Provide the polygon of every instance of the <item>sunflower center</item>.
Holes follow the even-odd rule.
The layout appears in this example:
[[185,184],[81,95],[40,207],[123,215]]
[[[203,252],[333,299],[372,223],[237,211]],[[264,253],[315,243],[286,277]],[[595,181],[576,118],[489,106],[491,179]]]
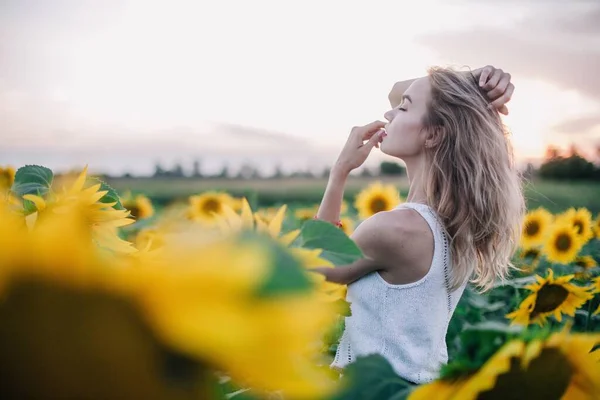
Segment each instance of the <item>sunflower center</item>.
[[555,246],[557,250],[563,252],[567,252],[571,247],[573,243],[572,244],[572,239],[570,235],[566,233],[562,233],[558,235],[557,236],[555,242]]
[[374,213],[387,210],[388,209],[387,204],[388,204],[386,200],[381,197],[376,197],[374,198],[373,198],[370,204],[371,211]]
[[557,399],[562,398],[572,380],[574,371],[569,361],[561,351],[555,348],[544,348],[538,356],[532,360],[527,369],[523,369],[518,358],[511,358],[509,371],[499,375],[493,388],[479,393],[476,400],[514,400],[527,398],[534,399]]
[[524,258],[536,258],[539,256],[540,252],[538,249],[529,249],[525,251],[522,256]]
[[577,221],[574,221],[573,225],[576,229],[578,234],[581,234],[583,231],[583,225],[582,221],[579,220],[575,220]]
[[220,207],[221,203],[218,200],[214,199],[207,199],[202,205],[202,211],[206,214],[210,216],[212,212],[219,213],[220,211]]
[[137,220],[140,214],[140,209],[139,207],[134,205],[135,206],[127,207],[127,208],[130,212],[132,216]]
[[525,231],[526,235],[529,236],[535,236],[540,230],[540,226],[538,221],[530,221],[526,224]]
[[557,308],[565,301],[569,294],[569,291],[560,285],[548,284],[542,287],[538,292],[535,306],[531,314],[531,319],[535,318],[538,314],[550,312],[554,311]]

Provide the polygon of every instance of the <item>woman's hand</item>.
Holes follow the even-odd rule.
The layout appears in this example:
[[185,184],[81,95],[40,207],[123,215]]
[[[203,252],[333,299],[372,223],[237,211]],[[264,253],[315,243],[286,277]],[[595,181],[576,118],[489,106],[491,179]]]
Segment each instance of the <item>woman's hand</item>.
[[488,97],[491,102],[491,107],[495,108],[501,113],[505,115],[509,113],[506,103],[511,99],[514,89],[514,85],[510,82],[511,78],[510,74],[505,72],[501,69],[497,69],[490,65],[473,71],[475,78],[479,80],[479,86],[486,92]]
[[379,144],[386,135],[385,131],[382,129],[386,123],[381,121],[375,121],[367,125],[353,128],[344,147],[341,152],[334,168],[341,171],[342,173],[347,174],[354,169],[359,167],[364,163],[373,147],[379,147]]

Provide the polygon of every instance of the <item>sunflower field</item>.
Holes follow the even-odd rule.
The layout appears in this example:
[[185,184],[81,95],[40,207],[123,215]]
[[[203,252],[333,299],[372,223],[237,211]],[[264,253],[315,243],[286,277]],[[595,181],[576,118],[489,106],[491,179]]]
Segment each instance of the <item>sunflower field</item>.
[[452,319],[447,336],[449,363],[441,369],[438,380],[418,386],[399,378],[382,356],[361,357],[341,374],[329,368],[351,306],[345,299],[346,286],[326,282],[322,275],[309,271],[314,267],[341,267],[362,258],[362,253],[349,236],[362,221],[375,213],[392,209],[404,200],[394,186],[376,182],[342,205],[341,228],[313,218],[319,205],[262,207],[223,191],[205,191],[166,206],[158,206],[142,193],[119,193],[105,182],[89,175],[86,168],[73,174],[55,175],[49,168],[29,165],[16,170],[8,166],[0,169],[0,398],[256,399],[600,399],[600,217],[583,208],[569,208],[554,214],[541,206],[529,211],[523,222],[522,242],[513,260],[515,268],[511,278],[483,294],[467,287]]

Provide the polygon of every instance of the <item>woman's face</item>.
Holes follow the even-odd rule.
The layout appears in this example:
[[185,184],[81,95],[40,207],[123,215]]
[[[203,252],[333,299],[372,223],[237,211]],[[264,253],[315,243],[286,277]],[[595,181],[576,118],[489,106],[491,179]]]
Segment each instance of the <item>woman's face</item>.
[[423,77],[414,81],[404,93],[401,104],[385,113],[384,116],[389,122],[386,126],[387,135],[380,144],[380,150],[386,154],[403,159],[416,156],[422,152],[425,146],[425,141],[427,137],[427,133],[424,127],[423,123],[430,97],[431,87],[428,77]]

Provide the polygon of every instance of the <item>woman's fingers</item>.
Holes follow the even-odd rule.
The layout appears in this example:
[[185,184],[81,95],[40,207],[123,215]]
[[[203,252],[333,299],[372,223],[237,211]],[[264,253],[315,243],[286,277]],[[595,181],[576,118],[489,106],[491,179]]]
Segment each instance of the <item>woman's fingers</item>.
[[488,65],[482,69],[479,78],[479,87],[483,87],[494,70],[493,66]]
[[352,129],[352,134],[356,137],[361,141],[369,140],[375,133],[386,125],[386,123],[382,121],[374,121],[362,127],[356,127]]
[[495,88],[498,84],[504,72],[500,69],[495,69],[491,75],[488,80],[483,86],[483,90],[488,91],[489,91]]
[[[491,106],[497,109],[501,112],[506,115],[508,114],[508,110],[506,109],[505,105],[512,97],[514,90],[514,86],[511,82],[502,95],[498,98],[493,101],[492,100]],[[506,113],[502,112],[501,109],[503,106],[506,110]]]
[[487,95],[490,100],[493,101],[499,98],[506,92],[508,88],[511,83],[511,75],[508,73],[503,73],[497,85],[487,92]]

